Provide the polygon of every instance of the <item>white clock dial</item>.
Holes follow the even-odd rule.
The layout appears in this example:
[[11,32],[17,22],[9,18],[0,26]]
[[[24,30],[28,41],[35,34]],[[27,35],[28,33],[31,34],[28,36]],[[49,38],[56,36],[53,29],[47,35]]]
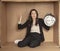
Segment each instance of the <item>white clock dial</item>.
[[46,17],[45,15],[44,22],[47,26],[53,26],[56,20],[55,17],[54,17],[51,15],[47,15]]

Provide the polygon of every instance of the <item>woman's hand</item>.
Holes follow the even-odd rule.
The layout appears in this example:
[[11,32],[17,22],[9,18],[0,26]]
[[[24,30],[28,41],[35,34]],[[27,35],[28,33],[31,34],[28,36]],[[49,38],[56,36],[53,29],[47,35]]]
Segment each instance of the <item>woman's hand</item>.
[[27,27],[28,23],[28,20],[24,23],[22,25],[21,20],[22,22],[22,16],[20,16],[18,20],[19,20],[18,25],[18,29],[22,29],[26,27]]
[[19,19],[18,24],[21,24],[22,16],[21,15],[18,19],[18,21]]

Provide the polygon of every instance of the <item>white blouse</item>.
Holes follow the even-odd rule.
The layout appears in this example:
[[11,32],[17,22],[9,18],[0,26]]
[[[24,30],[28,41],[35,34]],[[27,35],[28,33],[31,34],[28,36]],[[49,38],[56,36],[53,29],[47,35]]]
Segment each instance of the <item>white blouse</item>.
[[30,33],[31,32],[36,32],[40,34],[39,24],[37,25],[32,25]]
[[39,24],[35,25],[35,21],[34,19],[33,24],[31,28],[31,31],[29,32],[36,32],[40,34]]

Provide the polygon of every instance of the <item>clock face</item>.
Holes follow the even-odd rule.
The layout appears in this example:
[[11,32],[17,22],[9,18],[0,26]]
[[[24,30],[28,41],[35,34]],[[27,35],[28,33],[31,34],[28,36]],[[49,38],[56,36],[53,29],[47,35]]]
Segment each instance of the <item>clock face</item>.
[[45,15],[44,22],[47,26],[53,26],[56,20],[55,17],[51,16],[52,15],[47,15],[46,17]]

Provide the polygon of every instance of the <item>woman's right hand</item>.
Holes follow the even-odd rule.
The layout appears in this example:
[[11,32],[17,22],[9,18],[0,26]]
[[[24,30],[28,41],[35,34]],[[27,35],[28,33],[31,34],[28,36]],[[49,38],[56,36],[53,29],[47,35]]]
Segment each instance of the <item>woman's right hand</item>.
[[18,21],[19,19],[18,24],[21,24],[22,16],[21,15],[18,19]]

